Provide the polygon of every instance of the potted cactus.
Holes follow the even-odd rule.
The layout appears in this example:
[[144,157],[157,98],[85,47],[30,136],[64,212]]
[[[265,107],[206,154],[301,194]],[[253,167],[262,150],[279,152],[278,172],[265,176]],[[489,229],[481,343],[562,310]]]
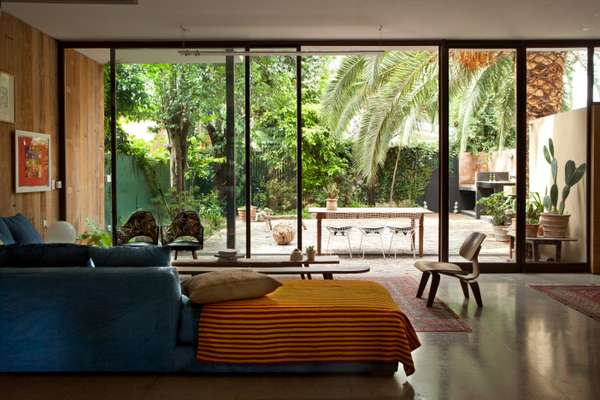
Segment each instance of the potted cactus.
[[586,163],[577,166],[573,160],[568,160],[565,165],[565,169],[564,176],[565,184],[560,193],[560,203],[559,200],[559,190],[557,182],[558,162],[554,154],[554,145],[552,139],[549,139],[548,145],[543,147],[544,156],[551,168],[552,182],[549,193],[546,191],[543,202],[545,212],[541,214],[540,223],[544,236],[551,237],[568,237],[568,226],[570,215],[565,213],[565,203],[570,193],[571,188],[575,186],[584,176],[586,169]]
[[324,189],[326,189],[327,195],[328,196],[326,202],[326,209],[330,211],[334,211],[337,210],[337,204],[339,192],[339,190],[336,184],[335,183],[331,183]]

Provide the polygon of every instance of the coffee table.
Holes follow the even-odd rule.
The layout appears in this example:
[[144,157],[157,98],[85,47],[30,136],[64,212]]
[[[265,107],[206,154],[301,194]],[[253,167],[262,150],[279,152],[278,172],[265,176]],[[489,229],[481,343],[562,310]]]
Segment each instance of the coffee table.
[[330,266],[316,265],[318,266],[304,267],[246,267],[242,266],[212,267],[177,266],[176,268],[179,274],[184,275],[195,275],[209,272],[222,271],[227,268],[239,268],[248,269],[257,272],[270,275],[300,275],[303,279],[306,273],[310,277],[311,274],[322,274],[325,280],[334,280],[333,275],[344,274],[352,274],[365,273],[370,271],[370,267],[366,266]]

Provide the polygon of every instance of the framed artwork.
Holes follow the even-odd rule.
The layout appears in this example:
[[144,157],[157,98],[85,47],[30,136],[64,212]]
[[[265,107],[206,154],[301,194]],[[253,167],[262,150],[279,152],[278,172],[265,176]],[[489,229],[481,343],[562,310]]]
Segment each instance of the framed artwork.
[[51,173],[50,169],[51,149],[51,136],[46,134],[36,133],[17,130],[15,133],[15,171],[16,193],[47,191],[51,190]]
[[14,87],[14,76],[0,71],[0,122],[15,123],[15,110]]

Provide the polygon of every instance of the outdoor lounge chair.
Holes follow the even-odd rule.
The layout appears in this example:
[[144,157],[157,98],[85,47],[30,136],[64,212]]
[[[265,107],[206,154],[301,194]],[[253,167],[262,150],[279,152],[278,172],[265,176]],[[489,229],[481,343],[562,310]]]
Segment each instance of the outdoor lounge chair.
[[416,297],[421,298],[430,275],[432,276],[432,281],[429,292],[427,307],[432,307],[440,280],[440,275],[447,275],[459,279],[465,298],[469,299],[468,284],[471,288],[478,306],[483,307],[479,286],[477,281],[480,271],[478,260],[478,255],[486,235],[478,232],[472,232],[464,241],[459,251],[460,255],[472,263],[472,271],[470,272],[455,264],[443,262],[427,261],[420,260],[415,263],[415,267],[422,272],[422,275]]
[[180,211],[173,219],[169,226],[164,227],[163,231],[162,240],[163,245],[169,246],[175,253],[174,259],[177,260],[179,251],[190,251],[195,260],[197,257],[197,251],[203,249],[204,229],[201,223],[199,215],[194,211]]
[[[117,245],[136,245],[147,244],[158,245],[159,237],[159,228],[153,215],[147,211],[135,211],[129,218],[126,223],[117,230]],[[129,243],[132,239],[141,237],[149,239],[149,242],[145,242]]]

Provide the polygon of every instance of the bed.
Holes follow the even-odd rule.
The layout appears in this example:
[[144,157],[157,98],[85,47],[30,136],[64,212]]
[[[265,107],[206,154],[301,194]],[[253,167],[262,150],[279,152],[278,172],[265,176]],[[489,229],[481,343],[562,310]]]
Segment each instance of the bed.
[[196,370],[232,372],[388,372],[396,370],[398,363],[402,364],[407,375],[411,375],[415,370],[411,352],[421,345],[408,318],[397,306],[385,288],[376,282],[360,280],[282,280],[283,285],[271,294],[257,299],[233,301],[204,305],[197,320]]

